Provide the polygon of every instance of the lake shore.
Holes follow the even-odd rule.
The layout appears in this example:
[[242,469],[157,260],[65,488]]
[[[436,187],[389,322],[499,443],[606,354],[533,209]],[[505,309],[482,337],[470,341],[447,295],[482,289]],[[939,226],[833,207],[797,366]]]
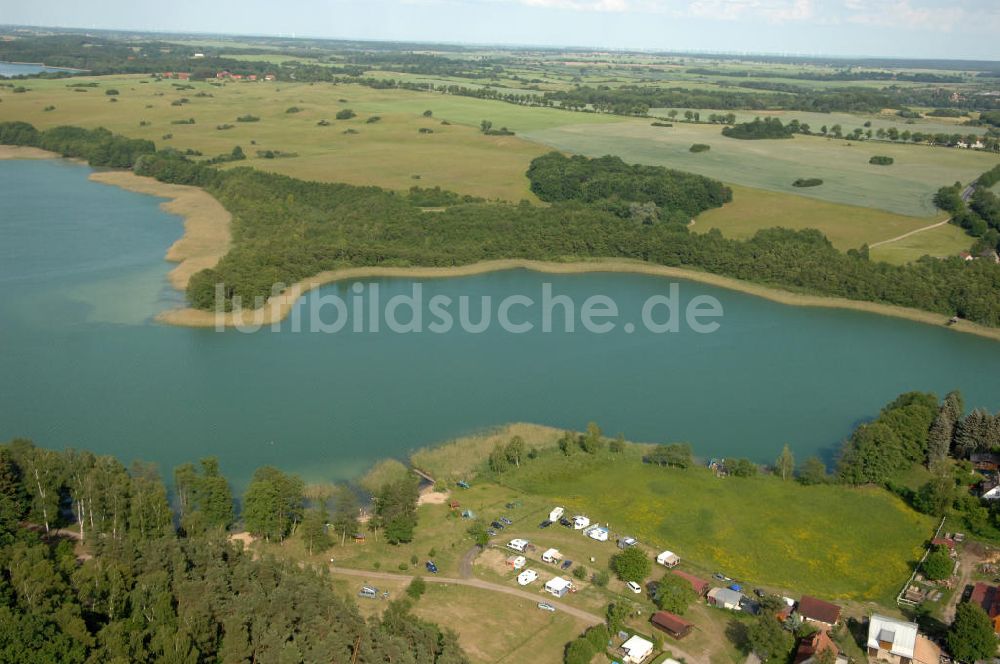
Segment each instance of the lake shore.
[[[298,299],[310,291],[335,282],[368,278],[385,278],[435,279],[471,276],[504,270],[525,269],[546,274],[578,274],[596,272],[642,274],[692,281],[747,294],[790,306],[821,307],[862,311],[942,327],[947,324],[947,315],[887,304],[799,293],[691,269],[664,266],[623,259],[595,259],[571,262],[555,262],[520,259],[502,259],[451,267],[353,267],[323,272],[291,285],[283,294],[270,298],[260,310],[247,310],[242,317],[187,307],[163,311],[157,317],[158,322],[177,326],[207,328],[234,327],[240,324],[269,325],[277,323],[288,316]],[[137,192],[172,199],[161,206],[167,211],[185,218],[185,234],[169,248],[165,259],[180,264],[168,274],[172,287],[184,291],[192,275],[203,269],[215,266],[231,247],[231,215],[214,197],[198,187],[161,183],[152,178],[138,176],[128,171],[102,171],[91,174],[92,180]],[[0,145],[0,159],[33,159],[56,158],[60,155],[35,148]],[[1000,328],[991,328],[962,320],[947,329],[1000,341]]]
[[120,187],[134,192],[171,199],[160,206],[165,212],[181,216],[184,220],[184,234],[168,249],[165,259],[179,264],[168,275],[171,285],[180,292],[185,290],[192,275],[204,269],[214,267],[229,250],[231,245],[231,215],[214,197],[198,187],[163,183],[152,178],[139,176],[129,171],[97,171],[90,176],[91,181]]
[[[894,317],[941,327],[947,324],[948,316],[921,310],[885,304],[797,293],[700,271],[619,259],[598,259],[565,263],[518,259],[502,259],[446,268],[424,267],[356,267],[324,272],[292,285],[283,294],[270,298],[260,310],[248,310],[240,317],[233,314],[187,308],[164,311],[157,317],[160,322],[173,325],[197,327],[232,327],[242,324],[267,325],[279,322],[287,317],[299,298],[310,291],[338,281],[389,277],[419,279],[432,279],[471,276],[504,270],[525,269],[546,274],[577,274],[597,272],[641,274],[692,281],[756,296],[785,305],[847,309]],[[959,321],[948,329],[1000,341],[1000,329],[989,328],[966,321]]]

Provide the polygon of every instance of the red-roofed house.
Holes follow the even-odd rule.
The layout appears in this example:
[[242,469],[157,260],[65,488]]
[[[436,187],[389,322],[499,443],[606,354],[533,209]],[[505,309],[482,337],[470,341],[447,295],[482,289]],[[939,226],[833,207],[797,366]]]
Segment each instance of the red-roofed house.
[[980,582],[975,584],[969,601],[982,607],[989,616],[994,627],[996,633],[1000,634],[1000,587],[995,586],[991,586],[985,583]]
[[692,586],[697,595],[700,597],[705,595],[711,587],[709,583],[695,576],[676,569],[671,571],[671,573],[679,577],[688,581]]
[[665,611],[657,611],[652,615],[651,620],[653,625],[677,639],[681,639],[688,635],[694,627],[692,623],[684,620],[675,614]]
[[802,638],[799,643],[793,664],[817,664],[820,660],[820,655],[828,650],[832,652],[833,660],[836,664],[847,664],[847,658],[840,654],[840,650],[831,639],[826,631],[820,630],[809,636]]
[[931,543],[934,546],[945,547],[950,550],[954,550],[955,546],[955,540],[948,538],[939,537],[933,539]]
[[841,608],[838,606],[810,596],[803,596],[798,604],[797,612],[804,620],[815,623],[822,627],[830,628],[837,624],[840,618]]

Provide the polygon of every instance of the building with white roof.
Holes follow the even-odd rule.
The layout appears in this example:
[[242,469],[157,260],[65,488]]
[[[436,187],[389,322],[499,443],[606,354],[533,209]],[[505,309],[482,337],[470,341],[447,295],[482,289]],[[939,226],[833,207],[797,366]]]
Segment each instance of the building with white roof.
[[554,577],[554,578],[545,583],[545,590],[556,597],[561,598],[572,589],[572,583],[568,580],[562,577]]
[[867,644],[867,651],[870,658],[879,662],[887,662],[891,664],[938,664],[941,652],[935,644],[925,637],[919,634],[917,624],[874,614],[869,621]]
[[623,662],[633,664],[640,664],[651,655],[654,647],[653,643],[637,635],[633,635],[626,641],[622,644],[620,648],[623,654]]

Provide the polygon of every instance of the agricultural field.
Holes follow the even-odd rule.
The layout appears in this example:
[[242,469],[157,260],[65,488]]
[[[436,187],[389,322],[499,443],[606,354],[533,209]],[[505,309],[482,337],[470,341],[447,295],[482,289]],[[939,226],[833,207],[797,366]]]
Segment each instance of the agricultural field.
[[[97,82],[95,88],[68,88],[65,80],[32,80],[26,93],[16,94],[0,91],[0,120],[28,120],[42,129],[63,124],[108,128],[131,137],[151,139],[159,146],[198,150],[208,157],[229,152],[239,144],[250,159],[239,164],[310,180],[339,181],[398,189],[435,186],[488,198],[535,200],[524,174],[531,160],[550,149],[515,136],[484,136],[478,129],[483,118],[516,131],[554,127],[570,118],[599,124],[619,121],[616,117],[574,113],[551,109],[522,107],[500,102],[401,90],[379,90],[353,85],[259,82],[233,82],[220,86],[203,82],[191,83],[191,89],[178,89],[178,81],[155,81],[143,76],[73,78],[72,83]],[[259,158],[256,152],[267,150],[296,155],[271,159]],[[350,108],[357,115],[350,120],[335,120],[337,111]],[[235,118],[248,114],[261,118],[256,122],[237,122]],[[107,89],[119,90],[117,97],[106,96]],[[193,118],[196,124],[171,124]],[[294,106],[302,110],[293,114],[286,111]],[[183,106],[172,103],[187,98]],[[322,119],[331,125],[317,126]],[[429,109],[433,117],[422,116]],[[219,131],[219,125],[233,126]]]
[[[739,185],[794,194],[831,202],[875,208],[915,217],[930,217],[936,213],[931,200],[933,193],[944,183],[969,182],[996,164],[996,156],[982,152],[921,146],[863,142],[801,135],[782,140],[738,140],[722,136],[718,125],[675,123],[673,127],[655,127],[645,120],[631,120],[612,124],[590,125],[572,125],[524,132],[523,137],[566,151],[593,156],[614,154],[627,161],[659,165],[704,175]],[[823,185],[804,189],[791,186],[797,178],[822,178]],[[867,160],[875,154],[893,157],[896,164],[886,167],[870,165]],[[690,146],[697,143],[711,145],[708,152],[690,153]]]
[[[700,214],[691,230],[700,233],[716,228],[727,237],[746,238],[763,229],[778,226],[795,229],[814,228],[823,232],[838,249],[846,250],[885,241],[928,226],[945,218],[942,214],[932,218],[911,217],[873,208],[827,202],[797,195],[733,185],[733,203]],[[955,225],[946,225],[871,249],[872,259],[896,263],[910,262],[924,255],[941,256],[953,255],[968,248],[971,239]]]

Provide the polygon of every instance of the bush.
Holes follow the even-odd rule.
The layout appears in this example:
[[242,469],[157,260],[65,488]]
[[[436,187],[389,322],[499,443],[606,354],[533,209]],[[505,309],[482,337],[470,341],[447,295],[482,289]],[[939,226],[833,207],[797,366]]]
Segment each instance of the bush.
[[792,184],[792,186],[801,188],[805,188],[819,186],[823,184],[823,180],[818,178],[800,178],[795,180]]
[[580,580],[585,580],[588,574],[588,570],[583,565],[576,567],[573,572],[574,577]]
[[649,575],[652,565],[650,558],[639,547],[632,547],[615,554],[611,559],[611,567],[621,581],[629,581],[640,583]]
[[353,110],[349,109],[343,109],[338,111],[335,117],[338,120],[347,120],[355,117],[356,115]]
[[693,153],[697,153],[704,152],[710,150],[710,146],[706,144],[693,144],[688,150]]
[[373,124],[377,123],[381,121],[381,117],[376,115],[377,116],[372,116],[368,118],[367,117],[366,123],[369,124]]
[[429,128],[423,127],[419,128],[418,132],[422,134],[429,134],[433,133],[433,130]]
[[433,113],[431,110],[425,110],[422,115],[424,116],[422,117],[432,117]]
[[673,127],[673,123],[668,123],[657,121],[651,122],[651,126],[668,128]]
[[600,570],[594,573],[592,580],[595,586],[600,587],[606,587],[610,581],[610,577],[609,573],[605,570]]
[[296,106],[292,106],[285,110],[286,114],[293,114],[301,112],[304,109],[300,109],[302,108]]
[[894,163],[894,159],[892,157],[875,155],[871,157],[868,164],[879,165],[891,165]]
[[119,91],[116,89],[111,88],[106,90],[105,93],[108,96],[114,96],[119,95]]
[[418,557],[414,554],[413,556],[412,554],[410,560],[411,564],[416,565],[419,561]]
[[939,548],[927,556],[922,567],[924,575],[930,580],[942,580],[950,577],[954,566],[950,557],[945,550]]
[[407,571],[409,567],[407,563],[403,562],[399,563],[398,568],[401,571]]
[[419,575],[414,577],[410,584],[408,586],[406,590],[407,595],[414,600],[418,600],[423,595],[426,590],[426,581]]
[[242,122],[246,123],[253,122],[257,122],[261,119],[259,117],[249,114],[245,114],[247,115],[240,116],[235,120],[238,122]]

